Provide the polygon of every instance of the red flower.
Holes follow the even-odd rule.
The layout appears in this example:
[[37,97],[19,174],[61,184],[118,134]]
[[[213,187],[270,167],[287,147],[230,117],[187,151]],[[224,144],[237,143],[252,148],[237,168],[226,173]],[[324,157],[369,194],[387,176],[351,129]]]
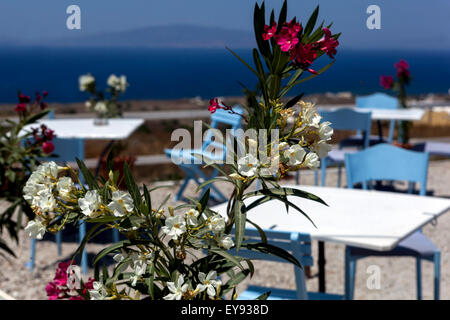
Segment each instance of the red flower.
[[68,299],[71,300],[84,300],[84,298],[82,296],[78,295],[76,296],[72,296]]
[[291,21],[284,25],[286,25],[286,26],[289,30],[291,32],[292,36],[296,37],[298,33],[302,30],[302,26],[298,23],[293,20],[291,20]]
[[317,73],[313,70],[309,68],[314,61],[317,57],[317,53],[316,50],[312,44],[301,44],[295,48],[291,51],[291,57],[290,57],[294,64],[303,69],[315,74]]
[[299,40],[297,36],[296,27],[293,27],[283,26],[279,34],[274,37],[277,43],[280,47],[281,51],[287,52],[295,48],[295,47],[299,42]]
[[42,99],[42,97],[39,92],[36,92],[35,95],[35,99],[36,103],[40,103]]
[[60,290],[55,282],[49,282],[46,287],[45,289],[49,300],[57,300],[60,296],[61,290]]
[[393,81],[394,81],[392,76],[387,76],[384,75],[380,76],[380,82],[381,86],[382,86],[387,90],[392,88],[393,86]]
[[47,107],[48,106],[47,103],[43,102],[40,103],[40,108],[41,110],[45,110]]
[[264,40],[268,40],[274,36],[277,29],[277,23],[273,21],[272,26],[266,25],[264,27],[264,32],[262,36]]
[[18,103],[14,109],[17,113],[21,113],[26,111],[26,104],[24,103],[19,103],[19,105]]
[[334,55],[337,53],[336,48],[339,44],[337,40],[332,37],[331,32],[328,28],[323,28],[324,33],[324,37],[320,40],[317,43],[319,50],[326,52],[327,55],[332,59],[334,59]]
[[217,98],[213,98],[215,99],[210,99],[208,110],[212,113],[216,112],[217,109],[220,108],[219,103]]
[[[42,148],[44,153],[48,154],[52,153],[55,149],[55,147],[53,143],[49,141],[43,143]],[[65,281],[67,281],[67,274],[66,277]]]
[[54,135],[54,130],[53,130],[46,128],[43,135],[44,135],[45,139],[48,141],[52,140],[54,138],[55,134]]
[[48,93],[48,91],[43,91],[43,96],[44,98],[47,97]]
[[20,104],[21,103],[29,103],[31,100],[30,96],[27,96],[23,94],[19,93],[18,96]]
[[409,68],[409,64],[403,59],[398,62],[394,64],[394,66],[397,70],[398,72],[401,71],[408,70]]

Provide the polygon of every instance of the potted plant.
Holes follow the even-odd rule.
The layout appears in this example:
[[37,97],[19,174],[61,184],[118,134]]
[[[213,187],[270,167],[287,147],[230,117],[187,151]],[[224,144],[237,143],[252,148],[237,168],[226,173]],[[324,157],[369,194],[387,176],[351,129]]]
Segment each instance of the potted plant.
[[[409,69],[409,64],[405,60],[401,60],[394,64],[394,66],[396,69],[396,80],[391,76],[382,75],[380,78],[380,84],[387,90],[391,90],[396,92],[399,102],[400,106],[404,109],[408,109],[407,101],[406,86],[409,85],[412,78]],[[413,145],[409,143],[410,136],[410,132],[412,125],[412,121],[400,121],[397,127],[397,140],[399,141],[392,143],[402,148],[411,149]]]
[[[113,171],[110,161],[108,179],[96,179],[81,161],[77,161],[89,189],[80,183],[80,178],[72,168],[48,163],[39,168],[45,175],[36,175],[29,179],[25,196],[32,201],[37,195],[32,187],[39,183],[52,197],[52,206],[44,208],[39,204],[34,206],[35,218],[26,229],[31,236],[42,236],[45,232],[59,229],[70,223],[77,226],[83,221],[95,223],[75,253],[79,254],[90,239],[105,231],[116,229],[127,239],[102,249],[94,259],[95,266],[93,287],[82,298],[89,299],[122,299],[209,300],[223,299],[229,293],[232,299],[236,299],[236,287],[255,271],[252,261],[239,256],[239,249],[243,248],[274,255],[300,266],[299,261],[285,250],[267,244],[263,230],[257,226],[261,236],[261,242],[243,243],[244,233],[247,222],[247,211],[269,200],[279,200],[309,218],[304,212],[289,200],[288,196],[304,198],[324,204],[323,200],[305,191],[280,186],[278,182],[287,172],[305,168],[318,169],[321,158],[325,157],[331,148],[328,142],[333,132],[329,122],[323,122],[312,104],[300,101],[302,93],[290,99],[284,99],[288,92],[299,84],[324,72],[331,64],[317,71],[311,69],[314,60],[325,54],[334,59],[338,36],[322,25],[315,27],[318,14],[318,7],[304,26],[294,18],[287,20],[287,4],[285,0],[277,21],[272,10],[269,23],[265,24],[265,5],[255,4],[254,25],[258,48],[253,50],[254,67],[232,53],[257,76],[256,91],[246,90],[247,100],[244,113],[224,104],[217,99],[211,99],[209,110],[213,112],[222,109],[242,117],[248,132],[261,132],[259,137],[246,139],[235,136],[235,147],[227,148],[226,171],[217,160],[203,159],[210,165],[218,169],[223,175],[202,183],[199,189],[219,180],[232,185],[233,191],[228,202],[227,215],[223,216],[208,207],[209,189],[198,198],[176,207],[166,206],[169,196],[161,203],[152,203],[151,190],[146,185],[138,186],[125,163],[124,170],[126,190],[119,190],[117,185],[119,173]],[[112,273],[100,266],[101,259],[111,253],[116,264]],[[249,188],[259,180],[262,188],[256,192]],[[62,179],[66,182],[63,192],[56,186]],[[293,109],[298,103],[301,112],[296,115]],[[249,205],[243,201],[258,198]],[[266,292],[259,299],[268,298]],[[310,75],[300,79],[308,71]]]

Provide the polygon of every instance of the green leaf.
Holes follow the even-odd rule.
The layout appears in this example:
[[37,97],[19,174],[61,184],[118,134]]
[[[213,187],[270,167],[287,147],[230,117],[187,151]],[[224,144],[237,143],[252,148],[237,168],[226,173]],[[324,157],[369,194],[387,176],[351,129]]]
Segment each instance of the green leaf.
[[264,230],[255,223],[248,219],[247,218],[247,222],[254,226],[257,230],[261,238],[261,242],[263,243],[267,243],[267,238],[265,233]]
[[231,52],[234,56],[248,68],[257,76],[259,77],[259,75],[257,71],[255,70],[246,62],[238,55],[233,51],[230,48],[226,47],[227,50]]
[[123,167],[124,173],[125,182],[128,190],[133,200],[136,207],[140,206],[142,199],[139,189],[139,188],[134,180],[130,169],[127,163],[125,162]]
[[280,31],[283,25],[286,21],[287,17],[287,0],[285,0],[283,4],[282,8],[279,15],[278,24],[278,32]]
[[76,158],[76,161],[80,170],[82,173],[85,181],[88,185],[91,190],[99,189],[99,187],[97,182],[92,174],[86,166],[83,161],[78,158]]
[[255,299],[256,300],[267,300],[271,293],[271,291],[269,291],[267,292],[262,294]]
[[235,201],[234,206],[235,231],[235,239],[236,251],[238,252],[241,245],[242,244],[245,232],[246,216],[244,203],[241,201]]
[[203,212],[207,206],[208,200],[209,202],[210,194],[210,190],[209,187],[203,195],[199,202],[200,206],[200,214],[203,213]]
[[294,264],[302,269],[302,265],[300,263],[292,254],[285,250],[276,246],[272,245],[268,243],[244,243],[246,244],[241,245],[249,250],[250,250],[259,252],[271,255],[276,256]]
[[308,21],[304,30],[304,35],[307,36],[311,33],[316,23],[318,17],[319,9],[319,5],[318,5],[310,17]]
[[223,250],[219,249],[211,249],[208,251],[210,251],[225,258],[226,259],[230,262],[231,262],[236,266],[240,268],[241,270],[245,270],[241,263],[241,257],[234,256]]

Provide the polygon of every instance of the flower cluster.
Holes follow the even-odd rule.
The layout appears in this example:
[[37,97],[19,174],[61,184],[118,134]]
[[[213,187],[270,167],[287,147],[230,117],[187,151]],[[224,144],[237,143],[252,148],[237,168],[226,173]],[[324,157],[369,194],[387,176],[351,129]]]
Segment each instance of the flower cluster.
[[331,31],[327,28],[323,28],[323,36],[320,40],[310,43],[303,41],[302,29],[302,25],[297,22],[294,19],[289,22],[283,23],[280,29],[275,21],[270,25],[264,25],[264,32],[262,35],[263,40],[267,41],[273,38],[282,52],[288,52],[292,63],[296,67],[313,73],[317,72],[310,68],[316,58],[322,53],[326,53],[332,60],[337,52],[336,48],[339,44],[338,40],[332,36]]
[[[393,76],[389,76],[383,75],[380,76],[380,85],[387,90],[392,90],[396,92],[400,104],[402,108],[408,108],[407,104],[406,85],[407,87],[412,79],[409,68],[409,64],[405,60],[401,60],[394,64],[396,71],[397,80],[394,80]],[[401,121],[398,125],[398,139],[403,143],[408,143],[410,136],[410,130],[413,124],[409,121]]]
[[71,260],[59,263],[53,281],[48,283],[45,289],[49,300],[84,300],[89,298],[89,293],[94,287],[94,278],[89,278],[87,282],[83,282],[80,276],[79,269],[77,266],[71,266]]
[[380,85],[387,90],[391,89],[395,89],[399,86],[404,83],[409,84],[411,77],[409,68],[409,64],[404,60],[401,60],[394,64],[394,66],[396,69],[397,82],[396,80],[395,82],[393,76],[387,75],[389,76],[383,75],[380,76]]
[[[130,295],[116,289],[118,284],[126,284],[134,288],[148,281],[148,273],[150,269],[162,264],[167,264],[168,254],[160,248],[167,241],[174,252],[176,261],[185,261],[189,250],[200,250],[207,247],[228,250],[235,245],[226,228],[226,221],[224,217],[198,204],[194,204],[182,213],[176,213],[172,207],[168,207],[167,211],[161,208],[157,210],[153,209],[146,215],[141,214],[142,204],[138,208],[132,195],[127,191],[117,190],[112,171],[109,179],[101,189],[86,189],[79,182],[75,182],[70,175],[75,174],[70,167],[62,167],[50,161],[41,165],[32,173],[23,190],[25,200],[29,203],[35,214],[35,218],[28,223],[25,230],[31,238],[42,239],[46,231],[56,232],[62,229],[66,223],[82,220],[87,221],[103,219],[109,226],[105,229],[115,228],[130,239],[145,242],[149,235],[149,230],[154,230],[153,240],[142,245],[117,248],[113,258],[116,263],[115,269],[122,275],[121,280],[115,283],[90,282],[89,293],[90,299],[103,299],[122,298]],[[206,295],[210,298],[217,298],[220,292],[221,281],[217,279],[215,270],[202,270],[189,277],[185,274],[174,274],[173,282],[169,279],[162,284],[165,288],[163,299],[180,299],[182,295],[188,293],[184,298],[192,299]],[[53,282],[48,285],[47,290],[51,298],[67,297],[65,270],[65,265],[61,265]]]
[[35,109],[39,108],[40,110],[44,110],[48,107],[47,103],[43,100],[48,96],[48,91],[43,91],[42,94],[38,92],[35,93],[35,99],[33,103],[31,105],[31,97],[26,95],[19,92],[18,95],[18,103],[14,109],[16,113],[20,114],[18,115],[23,115],[27,113],[30,113]]
[[[277,179],[282,178],[286,172],[299,170],[301,168],[317,169],[320,165],[320,158],[326,157],[332,146],[327,143],[331,139],[333,132],[330,122],[321,122],[321,117],[317,112],[313,104],[300,101],[300,113],[296,118],[294,110],[290,108],[279,111],[279,116],[278,123],[282,133],[282,139],[271,142],[271,156],[269,160],[265,159],[265,163],[259,162],[257,154],[249,153],[237,160],[239,177],[236,173],[232,174],[232,179],[240,178],[273,177]],[[252,145],[256,146],[257,142],[252,139],[248,139],[249,149]],[[286,127],[287,123],[293,123],[292,127]],[[265,150],[258,150],[259,154],[265,153]]]
[[33,139],[26,142],[30,146],[34,144],[35,145],[42,145],[42,151],[46,154],[51,154],[55,149],[55,145],[51,142],[55,136],[55,134],[53,130],[49,129],[46,125],[42,124],[41,124],[40,128],[31,128]]
[[107,86],[106,92],[110,94],[110,98],[106,99],[106,93],[102,91],[98,91],[95,77],[90,74],[86,74],[79,77],[79,91],[91,93],[91,97],[85,104],[88,109],[93,111],[101,117],[115,117],[121,114],[120,106],[117,102],[119,96],[124,94],[129,84],[125,75],[119,77],[114,74],[110,75],[107,80]]

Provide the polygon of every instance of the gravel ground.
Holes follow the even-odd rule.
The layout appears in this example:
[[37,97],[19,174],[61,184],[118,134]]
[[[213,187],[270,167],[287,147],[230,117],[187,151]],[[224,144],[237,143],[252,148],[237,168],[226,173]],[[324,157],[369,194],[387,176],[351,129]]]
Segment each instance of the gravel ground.
[[[52,241],[39,241],[37,245],[36,268],[32,273],[24,266],[29,257],[29,250],[30,242],[27,235],[22,233],[20,245],[10,243],[17,255],[17,259],[0,257],[0,289],[17,299],[46,299],[45,285],[52,280],[58,262],[69,259],[77,246],[75,242],[64,242],[62,256],[58,257],[56,251],[56,244]],[[355,294],[355,299],[416,299],[415,278],[415,260],[411,258],[368,258],[358,261]],[[422,230],[441,249],[441,299],[450,299],[450,232],[450,216],[448,212],[439,218],[436,226],[428,225]],[[255,262],[256,270],[254,277],[245,281],[241,286],[239,290],[245,289],[247,284],[261,285],[295,289],[293,272],[286,272],[286,267],[293,268],[283,263],[261,262]],[[326,250],[327,292],[344,293],[344,245],[326,243]],[[436,196],[450,196],[450,160],[432,161],[429,167],[428,189],[433,190]],[[424,299],[433,299],[433,265],[428,262],[423,262],[423,275],[422,279]],[[366,283],[368,275],[367,268],[372,265],[377,265],[381,271],[381,289],[368,289]],[[308,291],[317,291],[317,260],[311,270],[312,278],[307,280]],[[164,198],[168,193],[167,189],[160,189],[152,192],[152,200],[156,204]],[[93,243],[88,245],[88,253],[92,256],[104,247],[104,243]],[[327,185],[336,186],[336,172],[331,169],[327,175]],[[313,174],[302,174],[301,183],[307,185],[313,185]],[[226,194],[232,193],[229,187],[223,184],[217,185]],[[194,194],[195,187],[192,183],[188,188],[187,194]],[[313,241],[313,255],[317,255],[317,243]],[[176,184],[170,190],[173,195],[177,189]],[[285,183],[294,183],[291,179]],[[342,180],[345,181],[345,171]],[[91,269],[89,274],[94,274]]]

